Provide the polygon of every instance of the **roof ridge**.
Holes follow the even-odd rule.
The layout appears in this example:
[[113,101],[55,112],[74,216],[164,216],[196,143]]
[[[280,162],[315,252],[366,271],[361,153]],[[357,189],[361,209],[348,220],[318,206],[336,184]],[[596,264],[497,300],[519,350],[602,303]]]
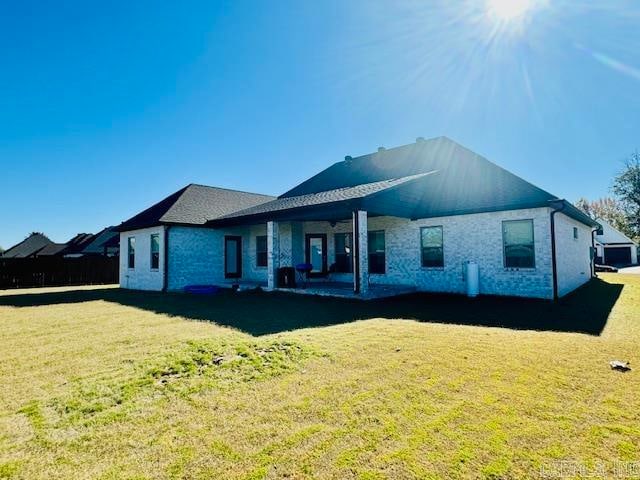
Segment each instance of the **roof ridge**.
[[[383,154],[396,151],[400,149],[415,145],[419,142],[413,142],[405,144],[386,148],[381,151],[375,151],[357,156],[354,157],[352,156],[350,161],[358,160],[366,157],[379,154]],[[454,143],[458,143],[453,140],[445,136],[438,136],[427,139],[421,140],[420,144],[421,143],[428,143],[433,142],[439,140],[447,140]],[[342,163],[348,160],[343,160],[335,163]]]
[[448,137],[442,135],[426,139],[424,139],[419,142],[414,142],[383,149],[383,152],[376,151],[356,156],[349,156],[349,159],[340,160],[333,163],[324,169],[308,178],[292,188],[289,189],[276,198],[286,198],[291,196],[289,193],[310,182],[324,174],[329,170],[338,166],[353,162],[360,163],[380,153],[385,154],[396,152],[397,150],[409,147],[414,146],[418,143],[423,144],[428,144],[433,142],[445,140],[454,144],[458,143]]
[[185,191],[188,187],[193,186],[203,187],[213,189],[222,190],[239,193],[261,196],[271,197],[276,198],[272,195],[259,193],[223,187],[220,187],[195,183],[190,183],[185,187]]

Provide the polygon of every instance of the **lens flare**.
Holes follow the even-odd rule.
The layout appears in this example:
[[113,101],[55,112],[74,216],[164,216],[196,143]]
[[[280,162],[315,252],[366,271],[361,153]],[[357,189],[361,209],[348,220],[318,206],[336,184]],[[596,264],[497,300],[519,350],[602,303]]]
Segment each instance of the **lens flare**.
[[487,10],[489,14],[500,21],[507,22],[524,16],[531,10],[534,5],[534,0],[487,0]]

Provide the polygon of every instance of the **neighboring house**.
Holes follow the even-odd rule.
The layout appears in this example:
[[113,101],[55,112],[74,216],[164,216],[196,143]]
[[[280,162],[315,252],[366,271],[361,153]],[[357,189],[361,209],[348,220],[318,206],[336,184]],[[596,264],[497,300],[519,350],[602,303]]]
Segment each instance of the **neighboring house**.
[[602,219],[597,219],[597,221],[602,227],[602,234],[595,234],[596,258],[596,263],[606,265],[621,266],[634,265],[638,263],[638,245],[631,239]]
[[[465,264],[471,261],[479,265],[480,293],[553,299],[566,294],[591,279],[591,232],[598,224],[572,205],[531,184],[447,138],[441,137],[429,140],[418,139],[416,143],[353,158],[348,157],[307,180],[277,198],[192,185],[172,195],[118,227],[122,249],[120,283],[125,288],[153,290],[179,290],[188,285],[255,282],[277,290],[279,269],[303,263],[311,264],[310,281],[350,284],[355,294],[367,299],[371,290],[385,286],[405,287],[422,291],[463,293],[466,287]],[[235,195],[237,199],[229,202],[228,195]]]
[[110,226],[95,234],[91,240],[82,251],[82,255],[99,255],[112,257],[113,256],[118,256],[119,252],[119,232],[112,226]]
[[35,232],[31,234],[24,240],[5,251],[2,256],[4,258],[27,258],[34,257],[45,248],[55,244],[47,237],[41,233]]
[[62,243],[51,243],[38,252],[34,257],[45,257],[60,256],[66,247],[66,244]]
[[52,242],[37,252],[34,256],[39,257],[47,257],[58,256],[68,258],[76,258],[88,255],[113,256],[118,256],[119,240],[119,233],[115,231],[115,227],[107,227],[97,234],[83,233],[79,233],[65,243],[54,243]]
[[[0,258],[0,288],[20,288],[63,285],[99,284],[114,283],[118,281],[119,265],[117,256],[109,253],[117,250],[119,239],[119,232],[106,234],[106,230],[97,235],[82,233],[75,236],[66,243],[54,243],[42,234],[32,234],[25,240],[8,251],[8,255]],[[96,253],[85,250],[95,244]],[[108,242],[112,242],[116,245],[103,246]]]
[[62,244],[58,243],[51,243],[41,250],[37,252],[34,256],[39,257],[43,257],[60,256],[70,258],[82,256],[84,248],[92,242],[94,235],[86,233],[79,233],[67,242]]
[[64,249],[61,253],[64,257],[69,258],[75,258],[83,256],[85,254],[83,252],[85,248],[91,244],[95,238],[95,235],[90,233],[79,233],[68,241]]

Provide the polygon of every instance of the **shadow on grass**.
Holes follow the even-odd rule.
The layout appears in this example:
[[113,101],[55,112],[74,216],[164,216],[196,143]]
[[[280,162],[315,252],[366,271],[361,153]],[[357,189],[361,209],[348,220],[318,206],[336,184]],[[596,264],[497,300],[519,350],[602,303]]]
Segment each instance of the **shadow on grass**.
[[86,302],[94,300],[102,300],[160,313],[193,319],[211,321],[217,324],[232,327],[256,336],[303,328],[333,325],[367,318],[405,318],[419,321],[466,325],[491,326],[520,329],[576,332],[599,335],[605,327],[610,312],[622,291],[623,286],[595,279],[557,302],[539,300],[486,296],[473,299],[457,295],[417,293],[388,299],[364,301],[290,294],[257,292],[225,293],[214,296],[200,296],[175,293],[144,292],[113,289],[80,290],[38,294],[34,293],[0,296],[0,305],[23,307]]

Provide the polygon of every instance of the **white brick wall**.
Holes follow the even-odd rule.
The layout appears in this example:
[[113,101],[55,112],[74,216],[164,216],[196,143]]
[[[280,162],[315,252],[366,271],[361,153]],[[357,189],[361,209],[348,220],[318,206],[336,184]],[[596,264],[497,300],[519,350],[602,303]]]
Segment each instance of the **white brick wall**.
[[[551,254],[549,208],[531,209],[484,213],[414,220],[391,217],[369,217],[368,230],[385,230],[386,256],[386,274],[370,274],[370,283],[415,285],[419,290],[427,291],[465,293],[465,281],[463,275],[463,266],[466,261],[474,261],[479,264],[480,280],[480,293],[485,294],[552,298]],[[533,219],[536,262],[535,269],[504,269],[502,233],[502,220]],[[425,268],[421,267],[420,228],[426,226],[442,226],[444,241],[444,268]],[[335,260],[333,233],[351,232],[351,221],[339,223],[332,227],[326,222],[303,222],[303,233],[326,233],[328,242],[328,265]],[[336,274],[331,277],[337,281],[352,281],[352,274]]]
[[[521,210],[494,212],[416,220],[388,217],[368,217],[368,230],[384,230],[386,245],[386,274],[370,274],[369,281],[373,284],[395,284],[414,285],[421,291],[465,293],[464,262],[473,261],[479,263],[480,293],[485,294],[552,298],[551,250],[549,208]],[[267,283],[267,268],[256,266],[256,235],[266,235],[266,224],[220,230],[174,226],[169,229],[169,290],[179,290],[190,284],[215,284],[230,283],[224,277],[224,235],[242,235],[243,279]],[[589,228],[557,213],[559,293],[563,295],[589,279]],[[152,231],[162,232],[162,227],[120,234],[124,252],[121,256],[121,285],[128,288],[161,289],[164,254],[160,255],[161,267],[159,272],[149,272],[149,236]],[[305,233],[327,233],[328,266],[335,262],[334,233],[351,232],[352,224],[350,219],[332,226],[327,222],[284,222],[278,224],[280,239],[280,266],[293,266],[304,261],[304,245]],[[503,257],[502,220],[532,219],[534,224],[535,256],[535,269],[505,269]],[[425,268],[421,267],[420,228],[425,226],[442,226],[444,241],[444,268]],[[126,269],[126,237],[136,235],[136,268],[133,272]],[[352,274],[333,274],[331,280],[352,282]],[[579,240],[573,240],[573,226],[579,226]]]
[[[164,227],[159,226],[150,228],[120,233],[120,286],[124,288],[144,290],[162,290],[163,286],[164,266]],[[151,234],[158,234],[160,245],[159,268],[155,270],[151,270]],[[135,265],[133,269],[128,269],[128,238],[135,237]]]
[[168,238],[169,249],[168,262],[168,290],[182,290],[186,285],[207,284],[214,284],[224,279],[223,260],[223,231],[201,228],[177,226],[172,226],[169,231]]
[[[591,228],[561,213],[556,213],[555,218],[558,294],[560,298],[588,281],[591,277],[590,248],[592,244],[591,233]],[[578,228],[578,238],[574,239],[574,227]]]
[[267,283],[267,268],[256,266],[256,235],[266,235],[266,224],[247,227],[242,227],[219,230],[192,227],[172,226],[169,231],[169,273],[168,290],[182,290],[186,285],[205,284],[228,284],[234,280],[224,278],[224,235],[238,235],[242,237],[242,276],[240,280],[247,280]]
[[267,231],[266,224],[254,225],[244,229],[236,230],[238,235],[242,235],[243,249],[243,275],[242,279],[260,282],[267,282],[267,267],[257,267],[256,242],[256,236],[267,236]]

